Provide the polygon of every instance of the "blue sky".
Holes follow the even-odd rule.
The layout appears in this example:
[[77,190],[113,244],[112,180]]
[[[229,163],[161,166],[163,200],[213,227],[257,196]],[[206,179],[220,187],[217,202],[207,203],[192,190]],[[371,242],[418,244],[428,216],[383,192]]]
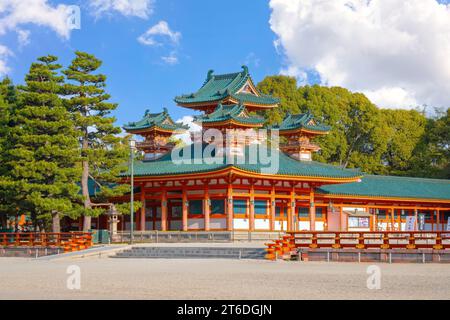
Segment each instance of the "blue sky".
[[[145,109],[150,108],[153,112],[167,107],[175,120],[193,112],[178,106],[172,101],[175,95],[195,91],[203,82],[209,69],[213,69],[218,73],[239,71],[242,64],[248,64],[255,81],[260,81],[267,75],[275,74],[279,72],[282,61],[273,44],[275,37],[269,26],[270,10],[267,1],[255,0],[246,1],[230,0],[224,2],[200,0],[194,1],[163,0],[154,2],[153,13],[146,19],[133,16],[125,16],[115,11],[97,18],[82,1],[61,1],[52,3],[79,4],[81,8],[81,29],[72,31],[70,38],[66,40],[48,28],[31,24],[21,27],[31,31],[27,46],[20,47],[15,33],[11,32],[0,38],[1,43],[14,50],[14,56],[9,58],[10,70],[9,74],[15,83],[21,83],[30,65],[37,57],[48,54],[55,54],[63,65],[69,64],[75,50],[85,51],[93,54],[103,61],[101,72],[107,75],[107,89],[112,95],[111,101],[119,103],[119,107],[115,113],[119,125],[140,119]],[[147,46],[138,42],[137,38],[160,21],[166,21],[172,31],[182,33],[177,45],[163,39],[163,44],[159,46]],[[169,64],[163,61],[161,57],[169,56],[174,50],[179,63]]]
[[[119,125],[140,119],[146,109],[157,111],[167,106],[175,121],[193,112],[176,106],[173,101],[174,96],[195,91],[203,82],[209,69],[222,73],[238,71],[242,64],[247,64],[255,81],[259,82],[266,76],[280,73],[296,77],[300,85],[319,83],[323,85],[343,87],[366,94],[371,101],[383,108],[419,109],[424,105],[445,109],[449,107],[450,75],[450,0],[444,0],[245,0],[0,0],[0,77],[7,74],[17,83],[22,83],[30,65],[39,56],[50,54],[57,55],[64,66],[69,64],[76,49],[92,53],[103,61],[101,72],[107,75],[107,89],[119,106],[115,114]],[[78,5],[81,9],[81,30],[69,30],[66,22],[68,5]]]

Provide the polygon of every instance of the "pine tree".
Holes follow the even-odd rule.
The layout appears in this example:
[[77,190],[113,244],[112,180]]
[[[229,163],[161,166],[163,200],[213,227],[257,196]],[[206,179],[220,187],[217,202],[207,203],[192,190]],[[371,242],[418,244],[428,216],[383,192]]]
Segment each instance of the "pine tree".
[[[112,197],[120,195],[129,190],[129,186],[116,184],[120,172],[126,169],[126,162],[128,155],[128,149],[121,138],[116,135],[122,132],[120,127],[115,126],[115,118],[109,114],[117,108],[117,104],[108,102],[110,96],[105,90],[106,75],[94,73],[101,66],[102,62],[94,56],[87,53],[76,51],[76,56],[69,67],[63,71],[68,81],[65,87],[65,93],[68,97],[67,103],[80,134],[80,140],[82,161],[81,186],[84,205],[84,216],[83,230],[86,231],[91,228],[91,217],[97,216],[102,213],[104,208],[98,206],[98,202],[108,201]],[[100,193],[96,195],[96,199],[91,199],[88,186],[89,179],[93,179],[95,183],[101,186]]]
[[58,71],[61,67],[57,62],[57,57],[49,55],[38,59],[38,62],[32,64],[28,73],[25,78],[25,86],[19,86],[21,105],[15,112],[13,116],[14,125],[11,130],[11,148],[8,153],[8,164],[11,169],[10,174],[15,186],[20,213],[33,213],[45,219],[52,218],[52,232],[60,232],[60,220],[63,214],[67,214],[74,211],[74,202],[78,196],[79,188],[75,182],[80,173],[79,169],[76,164],[79,160],[78,135],[60,96],[64,78],[58,75]]
[[7,163],[7,153],[10,148],[11,116],[15,100],[15,89],[9,78],[6,78],[0,82],[0,229],[5,228],[6,224],[7,214],[11,214],[14,213],[14,206],[13,202],[14,190],[13,183],[9,176],[9,169]]
[[8,77],[0,82],[0,177],[4,177],[7,173],[5,153],[8,148],[8,140],[10,131],[11,113],[11,105],[8,101],[8,97],[12,84]]

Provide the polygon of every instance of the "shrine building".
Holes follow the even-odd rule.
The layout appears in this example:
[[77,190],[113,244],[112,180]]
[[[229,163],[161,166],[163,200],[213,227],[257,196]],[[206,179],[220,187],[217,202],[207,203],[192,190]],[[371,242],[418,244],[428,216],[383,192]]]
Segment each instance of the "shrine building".
[[[137,148],[144,154],[143,159],[134,162],[135,201],[142,201],[143,205],[135,214],[135,230],[226,231],[242,230],[249,231],[398,231],[412,228],[406,224],[409,217],[414,217],[414,230],[448,230],[450,211],[450,180],[446,180],[370,175],[359,171],[313,161],[312,154],[320,150],[320,146],[314,141],[315,137],[328,134],[332,128],[324,125],[309,112],[302,114],[288,114],[279,125],[264,129],[264,118],[260,115],[263,110],[278,108],[280,99],[261,93],[256,87],[245,65],[240,72],[219,75],[210,70],[203,84],[197,92],[176,97],[175,102],[182,107],[203,112],[193,120],[202,127],[202,131],[192,137],[193,144],[178,147],[170,137],[188,130],[187,126],[174,122],[165,109],[159,113],[146,112],[141,120],[127,124],[123,128],[129,133],[140,136],[143,140],[137,143]],[[130,230],[130,217],[124,216],[118,230]],[[130,182],[130,171],[122,175],[123,182]],[[280,139],[279,145],[270,139],[275,132]],[[218,138],[217,133],[222,133],[223,139]]]

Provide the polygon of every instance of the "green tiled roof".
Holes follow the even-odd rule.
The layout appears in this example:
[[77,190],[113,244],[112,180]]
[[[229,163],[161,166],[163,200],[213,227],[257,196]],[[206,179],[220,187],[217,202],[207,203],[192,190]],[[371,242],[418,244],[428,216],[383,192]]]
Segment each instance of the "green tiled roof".
[[280,100],[269,95],[266,95],[259,92],[257,96],[249,93],[237,93],[245,84],[249,79],[253,84],[247,67],[243,65],[243,71],[234,73],[214,75],[212,70],[209,71],[206,80],[200,89],[195,93],[175,97],[175,102],[181,104],[213,102],[218,102],[228,97],[231,97],[243,103],[252,103],[260,105],[274,105],[279,104]]
[[162,129],[171,131],[180,130],[186,130],[190,128],[179,123],[175,123],[170,117],[166,108],[164,108],[162,113],[149,113],[147,109],[144,118],[137,122],[131,122],[124,126],[125,131],[133,131],[152,128],[153,127],[157,127]]
[[211,113],[195,117],[195,121],[201,123],[213,123],[226,121],[231,120],[242,123],[247,124],[263,124],[265,120],[261,117],[257,116],[250,116],[243,105],[225,105],[219,104],[213,112]]
[[306,113],[294,115],[288,114],[280,125],[271,127],[274,129],[277,129],[281,131],[300,129],[304,128],[305,129],[324,132],[328,132],[330,129],[330,127],[325,125],[320,124],[316,121],[311,113],[308,112]]
[[[251,147],[245,147],[245,158],[241,159],[241,163],[237,161],[233,164],[227,164],[226,159],[221,159],[220,163],[211,163],[212,158],[203,158],[201,151],[199,156],[194,150],[203,150],[207,145],[192,144],[181,149],[177,148],[176,151],[181,157],[186,152],[190,152],[190,159],[192,163],[174,164],[171,153],[166,154],[162,158],[152,161],[137,161],[134,165],[134,174],[137,176],[158,176],[208,172],[233,167],[252,173],[260,173],[264,174],[270,166],[264,159],[261,159],[258,153],[253,151]],[[293,176],[301,176],[315,178],[319,177],[330,178],[357,178],[361,176],[360,172],[356,170],[343,169],[338,167],[312,161],[298,161],[291,158],[278,150],[270,149],[261,149],[263,155],[266,154],[270,157],[273,151],[278,154],[278,170],[269,174]],[[122,174],[127,177],[130,172]],[[214,151],[211,153],[214,158]],[[255,158],[251,159],[250,154]]]
[[[88,191],[90,196],[93,197],[98,193],[99,193],[101,188],[100,187],[93,179],[89,177],[88,180]],[[81,189],[79,193],[81,194]]]
[[338,184],[323,186],[318,191],[325,194],[338,195],[359,196],[380,197],[411,198],[445,200],[450,200],[450,180],[428,179],[420,178],[385,176],[369,175],[365,175],[361,182],[357,182],[337,185]]

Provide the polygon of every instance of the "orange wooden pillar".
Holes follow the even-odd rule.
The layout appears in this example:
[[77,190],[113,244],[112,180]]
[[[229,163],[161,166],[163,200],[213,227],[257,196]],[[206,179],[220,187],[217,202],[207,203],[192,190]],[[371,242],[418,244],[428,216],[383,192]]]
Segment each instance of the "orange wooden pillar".
[[276,208],[275,191],[275,187],[276,186],[272,185],[270,203],[270,231],[274,231],[275,229],[275,224]]
[[233,189],[231,183],[228,185],[227,192],[227,200],[226,198],[227,204],[227,229],[228,231],[232,231],[233,229]]
[[394,212],[395,209],[393,208],[389,209],[391,210],[391,227],[390,231],[394,231],[395,229],[395,219],[394,214],[395,210]]
[[414,210],[414,216],[415,220],[414,225],[414,230],[417,231],[418,231],[418,211],[416,207]]
[[184,231],[188,231],[188,203],[186,190],[184,187],[182,190],[182,230]]
[[314,200],[314,190],[315,189],[311,188],[310,193],[309,205],[310,227],[310,231],[315,231],[316,212]]
[[167,226],[168,210],[167,191],[168,190],[164,189],[162,190],[161,207],[161,230],[163,231],[167,231]]
[[145,225],[146,223],[146,219],[145,215],[146,213],[146,209],[145,192],[144,185],[142,185],[141,188],[141,198],[140,200],[142,205],[140,211],[140,229],[141,231],[145,231],[146,227]]
[[292,187],[292,189],[290,193],[289,204],[288,203],[287,222],[287,231],[294,231],[293,222],[293,217],[295,213],[295,194],[294,187]]
[[437,226],[436,231],[440,231],[442,230],[441,225],[440,216],[440,212],[438,208],[435,212],[436,212],[436,218],[437,216],[436,220],[437,218],[436,222]]
[[205,231],[209,231],[210,229],[210,207],[209,188],[207,187],[205,187],[204,192],[204,198],[203,202],[204,208],[204,227]]
[[255,213],[254,206],[255,202],[254,193],[254,186],[252,181],[250,191],[250,197],[248,201],[249,219],[249,231],[254,231],[255,229]]

